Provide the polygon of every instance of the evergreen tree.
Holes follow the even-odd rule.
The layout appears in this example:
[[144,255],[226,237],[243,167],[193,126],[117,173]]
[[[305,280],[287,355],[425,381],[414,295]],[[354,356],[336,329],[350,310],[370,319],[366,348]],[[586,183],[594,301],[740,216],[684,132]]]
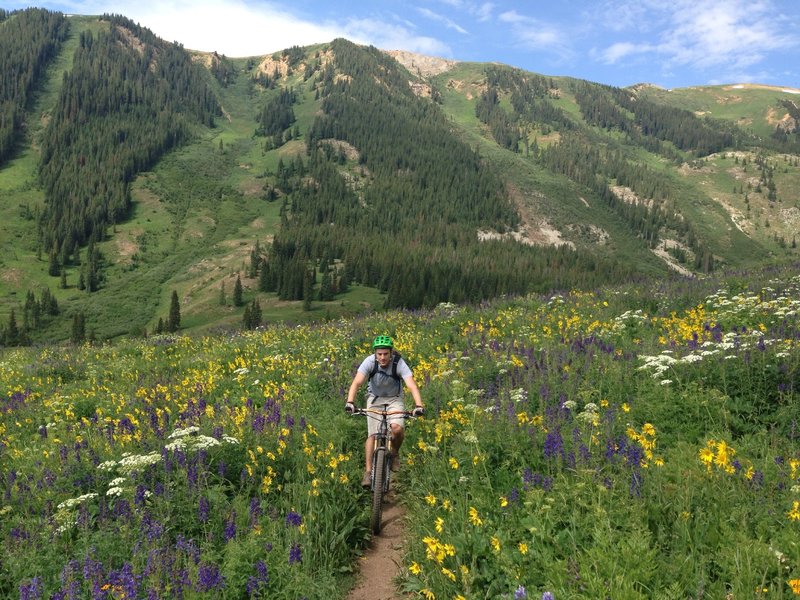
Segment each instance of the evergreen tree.
[[73,344],[82,344],[86,339],[85,320],[85,316],[82,311],[78,311],[73,315],[71,335],[70,339]]
[[173,290],[168,318],[166,326],[168,332],[172,333],[177,331],[180,326],[181,317],[180,310],[180,304],[177,292]]
[[225,288],[225,284],[224,279],[221,283],[220,290],[219,304],[224,307],[227,303],[226,293]]
[[302,294],[303,302],[303,311],[310,311],[312,307],[313,285],[314,285],[313,278],[313,270],[307,270],[303,279],[303,290]]
[[16,321],[15,311],[12,307],[9,317],[8,323],[3,336],[3,343],[7,346],[17,346],[21,344],[22,338],[21,334]]
[[243,302],[243,290],[240,277],[237,273],[237,278],[234,286],[233,295],[233,304],[237,307],[242,306]]

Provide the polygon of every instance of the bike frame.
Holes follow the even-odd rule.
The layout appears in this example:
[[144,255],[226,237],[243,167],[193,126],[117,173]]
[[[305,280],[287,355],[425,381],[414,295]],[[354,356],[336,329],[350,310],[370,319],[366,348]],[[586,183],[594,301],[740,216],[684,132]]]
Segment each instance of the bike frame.
[[[373,495],[373,500],[370,527],[374,534],[379,534],[381,527],[383,497],[389,490],[391,475],[390,463],[391,457],[391,433],[388,420],[389,415],[402,415],[407,419],[412,418],[412,413],[408,411],[387,411],[388,404],[383,404],[381,409],[372,408],[358,409],[352,414],[380,420],[378,433],[374,435],[372,458],[371,483],[370,488]],[[373,401],[372,406],[379,406]]]

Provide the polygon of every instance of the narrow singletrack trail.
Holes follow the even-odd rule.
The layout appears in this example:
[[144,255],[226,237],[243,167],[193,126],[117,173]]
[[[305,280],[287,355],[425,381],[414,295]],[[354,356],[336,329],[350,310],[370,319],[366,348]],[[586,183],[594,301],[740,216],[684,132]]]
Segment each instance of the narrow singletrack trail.
[[347,600],[403,600],[403,595],[398,592],[393,581],[400,569],[402,560],[404,539],[404,519],[405,511],[398,501],[394,492],[390,491],[384,500],[382,519],[383,526],[380,535],[372,537],[371,543],[359,563],[359,570],[356,581],[356,585],[347,597]]

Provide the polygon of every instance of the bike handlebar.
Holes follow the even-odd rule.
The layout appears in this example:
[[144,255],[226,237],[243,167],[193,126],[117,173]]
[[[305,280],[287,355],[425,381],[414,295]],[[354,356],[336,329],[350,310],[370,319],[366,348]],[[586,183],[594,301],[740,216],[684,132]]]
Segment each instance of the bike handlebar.
[[361,408],[357,408],[350,414],[355,415],[359,415],[370,416],[370,414],[373,414],[381,416],[386,415],[403,415],[408,418],[415,418],[412,411],[391,411]]

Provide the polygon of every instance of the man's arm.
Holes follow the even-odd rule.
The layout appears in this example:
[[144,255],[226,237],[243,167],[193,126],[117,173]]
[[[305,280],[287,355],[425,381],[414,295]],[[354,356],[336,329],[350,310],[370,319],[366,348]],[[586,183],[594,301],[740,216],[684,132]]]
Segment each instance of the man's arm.
[[421,407],[423,406],[421,395],[418,387],[412,375],[408,375],[404,380],[406,386],[414,399],[416,406]]
[[347,403],[354,403],[356,396],[357,392],[360,387],[366,380],[366,376],[362,372],[358,371],[354,377],[347,394]]

